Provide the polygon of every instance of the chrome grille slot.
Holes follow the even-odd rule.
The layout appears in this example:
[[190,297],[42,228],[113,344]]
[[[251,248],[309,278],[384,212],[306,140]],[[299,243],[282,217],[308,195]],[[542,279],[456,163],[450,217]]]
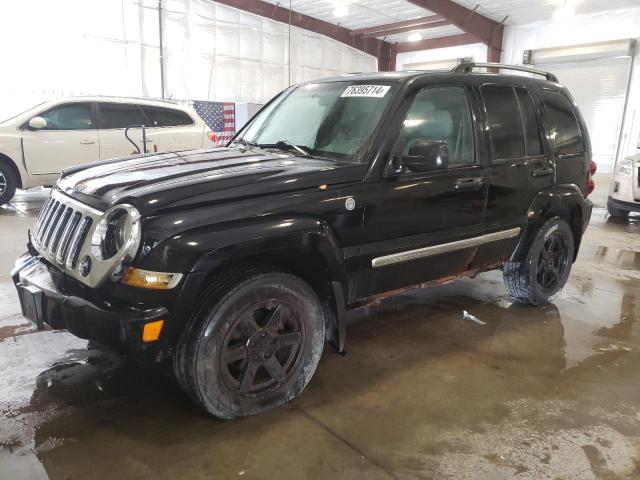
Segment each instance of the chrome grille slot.
[[91,218],[85,216],[82,220],[73,237],[65,262],[66,268],[72,270],[76,267],[81,248],[87,235],[92,222]]
[[37,242],[40,244],[42,244],[47,233],[53,220],[54,214],[59,204],[59,201],[53,201],[48,209],[47,208],[46,216],[43,220],[41,227],[38,233]]
[[82,216],[80,212],[72,212],[70,219],[67,223],[60,240],[56,253],[56,262],[61,265],[64,265],[66,262],[66,255],[69,250],[68,248],[74,233]]
[[54,255],[57,249],[60,239],[72,212],[72,208],[63,205],[60,209],[59,219],[53,231],[51,239],[49,243],[48,251],[49,255]]
[[54,207],[53,213],[51,215],[51,219],[48,224],[42,240],[42,244],[44,248],[48,247],[50,242],[59,220],[66,206],[60,202]]
[[44,205],[34,226],[33,231],[33,235],[36,239],[44,220],[47,216],[48,212],[52,205],[54,200],[50,197]]

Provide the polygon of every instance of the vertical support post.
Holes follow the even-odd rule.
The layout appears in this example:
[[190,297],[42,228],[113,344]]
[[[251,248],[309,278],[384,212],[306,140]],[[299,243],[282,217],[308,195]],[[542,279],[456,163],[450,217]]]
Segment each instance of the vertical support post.
[[378,71],[395,71],[396,69],[397,46],[394,44],[389,44],[386,42],[382,42],[379,47],[377,55],[378,67]]
[[488,48],[487,55],[487,61],[491,63],[501,63],[501,59],[504,27],[503,25],[499,25],[493,33],[486,43]]
[[159,37],[159,50],[160,72],[161,98],[163,99],[165,98],[164,75],[164,70],[163,47],[163,40],[162,17],[162,0],[158,0],[158,15]]

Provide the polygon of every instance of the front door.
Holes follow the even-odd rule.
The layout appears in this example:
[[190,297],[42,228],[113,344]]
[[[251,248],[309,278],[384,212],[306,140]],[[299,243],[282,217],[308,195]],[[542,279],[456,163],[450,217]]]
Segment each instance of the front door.
[[[362,276],[356,288],[358,298],[466,271],[473,260],[475,247],[466,245],[464,240],[482,235],[487,185],[484,166],[478,157],[468,91],[460,86],[436,86],[423,89],[416,95],[404,121],[388,169],[378,182],[367,184],[367,203],[364,222],[366,244],[361,246]],[[394,171],[393,164],[398,158],[409,154],[413,144],[425,140],[446,142],[448,149],[448,165],[443,169],[426,172],[417,172],[404,168]]]
[[[150,128],[151,124],[138,105],[126,103],[116,103],[98,102],[100,148],[100,159],[107,159],[130,156],[137,153],[137,149],[125,136],[126,127],[144,125]],[[143,154],[142,131],[140,127],[134,127],[128,130],[129,137],[133,140]],[[156,139],[151,128],[146,129],[147,144],[147,152],[153,152],[157,150],[155,143]]]
[[29,174],[35,177],[40,184],[46,184],[54,182],[64,168],[98,160],[99,156],[99,138],[92,114],[91,103],[68,103],[54,107],[40,114],[47,121],[46,128],[34,130],[27,127],[23,132],[23,144],[25,161]]

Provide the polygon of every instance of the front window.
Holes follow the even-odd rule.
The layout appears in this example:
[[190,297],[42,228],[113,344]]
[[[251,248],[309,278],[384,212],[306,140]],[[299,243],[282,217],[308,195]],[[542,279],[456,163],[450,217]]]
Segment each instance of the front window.
[[44,130],[76,130],[93,129],[91,110],[90,104],[84,103],[72,103],[57,107],[41,115],[45,119],[47,123]]
[[395,91],[395,86],[379,84],[357,84],[346,82],[315,83],[299,86],[285,92],[255,118],[236,141],[266,147],[282,145],[294,145],[313,155],[326,156],[349,160],[358,160],[358,155],[371,137]]

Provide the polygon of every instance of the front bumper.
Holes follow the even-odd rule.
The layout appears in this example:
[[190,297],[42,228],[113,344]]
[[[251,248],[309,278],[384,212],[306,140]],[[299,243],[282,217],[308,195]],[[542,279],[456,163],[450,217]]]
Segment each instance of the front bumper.
[[80,284],[31,254],[27,253],[18,259],[11,274],[18,293],[23,315],[42,329],[46,324],[55,329],[66,329],[78,337],[92,340],[100,344],[117,348],[124,353],[129,353],[144,363],[154,362],[161,359],[163,352],[163,337],[154,342],[146,343],[142,341],[142,330],[145,324],[161,319],[167,321],[169,313],[165,307],[142,309],[127,306],[116,306],[97,295],[95,291]]

